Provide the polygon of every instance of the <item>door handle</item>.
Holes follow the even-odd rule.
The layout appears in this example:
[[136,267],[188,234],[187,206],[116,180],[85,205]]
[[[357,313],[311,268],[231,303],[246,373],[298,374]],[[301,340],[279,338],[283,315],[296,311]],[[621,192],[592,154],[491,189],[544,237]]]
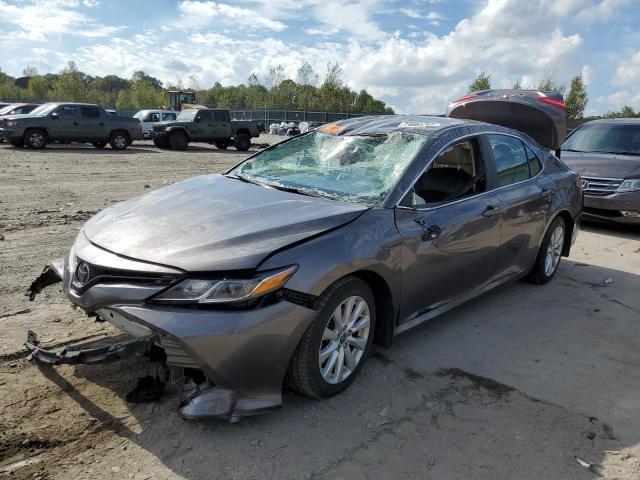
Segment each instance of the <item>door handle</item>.
[[557,192],[555,191],[557,190],[553,189],[542,188],[541,193],[540,191],[540,196],[545,199],[549,199]]
[[425,218],[419,218],[414,221],[420,226],[423,231],[422,240],[427,241],[433,240],[439,236],[442,230],[436,225],[427,226]]
[[500,212],[501,210],[500,206],[494,205],[488,205],[482,213],[482,216],[487,217],[491,217]]

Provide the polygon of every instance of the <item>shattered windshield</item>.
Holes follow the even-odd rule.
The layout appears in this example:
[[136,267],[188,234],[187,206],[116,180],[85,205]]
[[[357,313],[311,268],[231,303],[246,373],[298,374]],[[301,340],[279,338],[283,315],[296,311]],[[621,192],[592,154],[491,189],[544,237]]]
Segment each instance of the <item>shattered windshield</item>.
[[304,194],[330,197],[338,200],[377,205],[384,199],[427,140],[429,136],[418,134],[400,132],[378,135],[337,136],[317,131],[293,139],[261,153],[243,163],[231,171],[230,174],[252,181],[286,189],[294,189]]

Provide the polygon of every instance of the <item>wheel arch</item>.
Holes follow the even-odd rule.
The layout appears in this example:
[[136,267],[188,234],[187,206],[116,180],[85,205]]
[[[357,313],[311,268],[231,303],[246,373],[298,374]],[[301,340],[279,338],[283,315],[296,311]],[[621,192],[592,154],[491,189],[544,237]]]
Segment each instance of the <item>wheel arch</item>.
[[550,219],[547,225],[546,225],[544,234],[542,238],[544,238],[550,226],[556,218],[561,217],[564,221],[566,230],[564,240],[562,255],[566,257],[570,254],[571,245],[574,227],[574,218],[568,208],[564,207],[559,209],[550,218]]
[[166,130],[169,135],[170,135],[175,132],[180,132],[184,133],[187,137],[188,140],[191,141],[191,137],[187,129],[183,127],[170,127]]
[[29,126],[31,127],[26,127],[22,136],[23,142],[25,142],[26,137],[30,131],[36,130],[44,132],[47,142],[51,141],[50,140],[50,136],[48,131],[46,127]]
[[249,135],[250,138],[251,136],[249,129],[244,127],[242,127],[235,130],[234,135],[235,136],[243,133]]

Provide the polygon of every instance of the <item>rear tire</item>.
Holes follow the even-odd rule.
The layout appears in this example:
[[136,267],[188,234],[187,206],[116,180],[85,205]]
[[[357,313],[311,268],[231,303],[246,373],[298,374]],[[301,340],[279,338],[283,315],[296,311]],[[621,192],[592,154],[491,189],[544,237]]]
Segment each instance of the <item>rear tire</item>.
[[42,130],[38,129],[33,129],[26,132],[24,138],[24,144],[30,149],[41,149],[45,147],[47,143],[47,137],[46,133]]
[[320,310],[303,335],[292,357],[287,374],[287,383],[295,391],[314,398],[324,398],[332,396],[346,389],[354,380],[365,362],[374,335],[376,315],[374,298],[370,288],[364,281],[356,277],[345,277],[334,284],[323,294],[319,301]]
[[555,274],[560,263],[567,230],[565,220],[560,217],[556,217],[551,224],[546,233],[541,244],[535,263],[528,277],[529,281],[536,284],[544,284],[550,281]]
[[129,135],[124,131],[116,131],[112,133],[110,138],[109,143],[112,149],[119,150],[124,150],[129,146],[130,142]]
[[229,145],[229,142],[225,141],[217,141],[215,142],[214,143],[217,149],[227,149]]
[[248,151],[251,145],[251,140],[248,134],[244,133],[238,133],[234,138],[234,147],[239,151]]
[[177,150],[185,150],[188,146],[188,140],[187,136],[184,132],[180,131],[176,131],[170,134],[169,143],[172,149]]

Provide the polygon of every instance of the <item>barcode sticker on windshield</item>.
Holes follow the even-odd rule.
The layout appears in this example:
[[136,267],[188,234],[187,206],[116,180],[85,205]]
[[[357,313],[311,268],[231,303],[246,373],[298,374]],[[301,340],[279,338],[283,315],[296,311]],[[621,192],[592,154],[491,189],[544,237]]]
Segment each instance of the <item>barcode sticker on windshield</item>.
[[439,127],[440,125],[439,123],[429,122],[401,122],[398,127],[418,127],[422,128]]

